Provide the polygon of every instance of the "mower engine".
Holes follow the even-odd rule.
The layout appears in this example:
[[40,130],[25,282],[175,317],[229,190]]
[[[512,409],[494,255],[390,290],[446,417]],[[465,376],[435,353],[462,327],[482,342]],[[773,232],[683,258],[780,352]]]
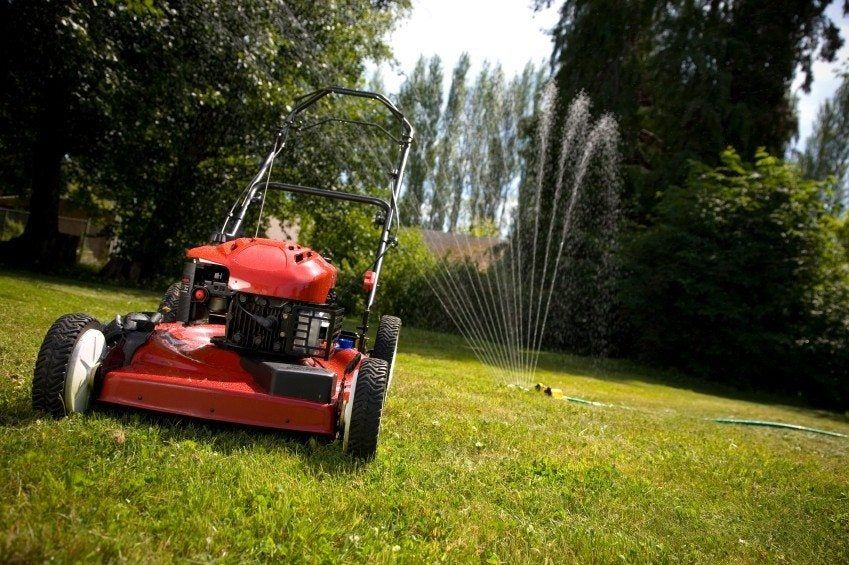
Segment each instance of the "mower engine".
[[255,238],[242,238],[229,242],[190,249],[181,284],[177,320],[184,322],[224,323],[225,333],[212,341],[220,346],[272,356],[330,358],[335,343],[341,332],[344,310],[336,305],[334,292],[337,270],[318,253],[296,244]]
[[330,358],[333,345],[341,330],[343,315],[343,308],[298,303],[293,301],[240,292],[233,295],[227,315],[226,334],[222,344],[232,347],[252,350],[263,353],[300,357],[317,357]]

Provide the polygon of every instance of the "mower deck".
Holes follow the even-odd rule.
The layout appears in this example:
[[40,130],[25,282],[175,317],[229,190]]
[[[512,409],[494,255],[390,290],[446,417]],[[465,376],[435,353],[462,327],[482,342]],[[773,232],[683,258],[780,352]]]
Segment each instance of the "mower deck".
[[359,351],[353,348],[337,351],[330,359],[306,358],[288,362],[328,369],[336,375],[332,386],[330,402],[326,403],[270,394],[244,366],[242,356],[235,351],[214,345],[210,339],[224,335],[224,326],[219,324],[202,324],[186,326],[180,323],[158,325],[145,344],[136,350],[129,364],[105,373],[98,398],[100,402],[218,421],[328,435],[336,434],[338,397],[349,386],[351,374],[344,374],[346,368]]

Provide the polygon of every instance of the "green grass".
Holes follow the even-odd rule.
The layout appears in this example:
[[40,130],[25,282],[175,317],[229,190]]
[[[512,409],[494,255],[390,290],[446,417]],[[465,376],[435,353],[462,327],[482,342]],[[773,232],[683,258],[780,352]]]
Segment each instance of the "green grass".
[[29,407],[31,371],[39,344],[50,323],[63,312],[86,311],[105,320],[119,312],[153,308],[159,295],[10,273],[0,276],[0,560],[245,561],[535,561],[787,561],[833,563],[849,561],[849,440],[783,430],[716,425],[707,418],[731,416],[785,421],[849,433],[847,417],[787,405],[774,398],[735,398],[735,392],[625,364],[545,354],[539,379],[570,394],[617,405],[614,409],[576,404],[496,385],[457,338],[404,328],[394,386],[385,411],[381,447],[373,464],[355,465],[340,454],[339,445],[275,433],[126,411],[103,410],[58,421],[37,417]]

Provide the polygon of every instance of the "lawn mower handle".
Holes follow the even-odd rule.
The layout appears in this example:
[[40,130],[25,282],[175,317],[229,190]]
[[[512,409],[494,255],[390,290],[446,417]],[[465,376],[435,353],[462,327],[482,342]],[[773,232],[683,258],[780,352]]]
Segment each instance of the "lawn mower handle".
[[270,181],[267,183],[261,181],[255,184],[259,188],[267,187],[272,189],[305,194],[341,200],[370,204],[380,208],[384,211],[388,213],[391,207],[389,202],[379,198],[371,196],[306,186],[289,183],[274,181]]
[[[397,210],[397,198],[406,164],[408,151],[413,139],[414,130],[411,124],[395,105],[381,94],[335,86],[331,86],[297,97],[295,107],[289,112],[276,136],[274,146],[243,193],[244,198],[240,197],[231,208],[219,232],[213,236],[213,242],[221,242],[234,238],[239,231],[255,194],[259,188],[258,184],[268,172],[277,156],[285,147],[290,129],[294,127],[297,116],[326,96],[336,94],[376,100],[386,107],[403,127],[405,132],[403,138],[399,140],[402,150],[393,185],[391,203],[393,208]],[[232,220],[233,228],[227,229]],[[239,208],[238,216],[235,212]]]
[[296,116],[322,98],[329,95],[334,94],[364,98],[376,100],[383,104],[404,127],[406,136],[412,140],[412,136],[414,132],[413,127],[400,110],[389,100],[381,94],[367,91],[363,91],[337,86],[330,86],[301,96],[295,99],[296,104],[287,117],[286,122],[291,124]]
[[[384,223],[373,269],[374,273],[373,284],[368,292],[359,335],[359,349],[365,349],[370,311],[374,302],[384,256],[390,244],[389,232],[398,210],[398,199],[414,131],[412,125],[394,104],[381,94],[335,86],[331,86],[303,95],[295,100],[295,105],[287,116],[275,139],[274,147],[268,155],[246,190],[237,217],[235,213],[240,201],[236,201],[228,214],[219,233],[214,236],[214,242],[222,242],[236,237],[240,229],[250,205],[259,189],[265,187],[372,204],[385,209]],[[398,166],[392,173],[393,180],[389,204],[376,198],[338,191],[333,191],[284,183],[274,183],[263,179],[270,170],[276,157],[285,147],[290,129],[294,129],[297,116],[323,98],[333,94],[376,100],[384,106],[403,127],[405,133],[400,140],[393,138],[400,146]],[[235,217],[232,229],[228,230],[228,226]]]

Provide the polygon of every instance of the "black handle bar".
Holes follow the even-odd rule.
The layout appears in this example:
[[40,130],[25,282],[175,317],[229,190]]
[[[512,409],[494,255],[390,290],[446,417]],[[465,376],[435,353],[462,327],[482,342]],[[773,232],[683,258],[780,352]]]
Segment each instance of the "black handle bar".
[[375,100],[379,102],[389,110],[392,114],[403,126],[407,137],[411,137],[413,130],[412,126],[408,120],[394,104],[384,96],[378,93],[357,90],[338,86],[330,86],[299,97],[295,99],[296,105],[290,112],[286,119],[286,123],[293,123],[295,117],[309,107],[313,105],[321,99],[332,94],[338,94]]
[[254,184],[251,188],[258,187],[263,187],[290,192],[300,193],[334,199],[370,204],[381,208],[384,212],[388,212],[390,208],[390,204],[386,201],[376,197],[345,192],[298,185],[289,183],[272,181],[266,182],[261,181]]

